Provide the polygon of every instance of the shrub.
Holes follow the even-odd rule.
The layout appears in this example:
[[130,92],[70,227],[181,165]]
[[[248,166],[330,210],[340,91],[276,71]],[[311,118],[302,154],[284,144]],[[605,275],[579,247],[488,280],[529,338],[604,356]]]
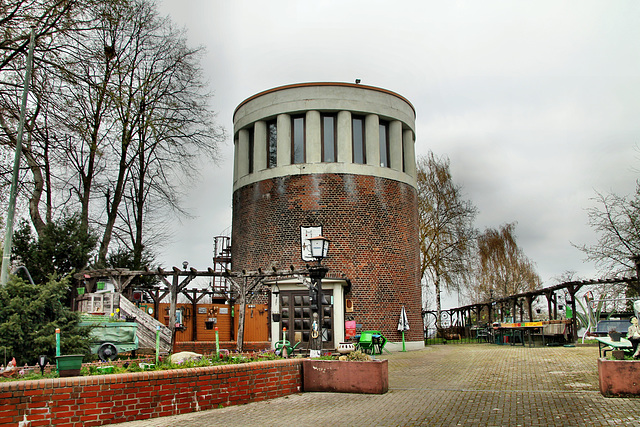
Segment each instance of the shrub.
[[68,279],[57,280],[53,277],[48,282],[37,285],[32,285],[15,276],[12,276],[6,286],[0,289],[0,342],[9,355],[16,358],[19,367],[25,364],[34,365],[39,355],[47,355],[50,360],[54,360],[56,345],[55,329],[60,327],[61,333],[61,354],[90,354],[88,328],[78,326],[80,319],[79,314],[71,311],[64,303],[68,288]]

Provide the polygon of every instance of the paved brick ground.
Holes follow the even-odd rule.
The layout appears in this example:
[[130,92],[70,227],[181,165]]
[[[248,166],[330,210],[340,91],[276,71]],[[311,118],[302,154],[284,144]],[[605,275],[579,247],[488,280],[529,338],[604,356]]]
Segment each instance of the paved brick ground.
[[547,347],[539,348],[500,346],[487,344],[433,346],[424,350],[385,355],[389,360],[390,390],[386,395],[371,395],[316,393],[305,393],[263,402],[171,417],[117,424],[126,427],[175,426],[192,427],[221,425],[230,426],[327,426],[332,425],[407,426],[607,426],[640,425],[640,399],[604,398],[598,391],[597,365],[598,347]]

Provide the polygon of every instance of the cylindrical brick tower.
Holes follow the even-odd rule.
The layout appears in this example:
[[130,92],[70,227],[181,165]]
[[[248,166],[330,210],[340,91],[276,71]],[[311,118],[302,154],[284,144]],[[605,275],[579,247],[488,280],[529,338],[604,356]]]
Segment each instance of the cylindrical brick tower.
[[[348,83],[305,83],[284,86],[261,92],[243,101],[234,112],[234,135],[235,153],[233,199],[232,252],[233,270],[302,267],[311,262],[303,260],[302,247],[309,232],[320,233],[331,241],[328,256],[321,262],[330,269],[322,284],[326,305],[323,309],[324,348],[333,348],[348,336],[354,323],[359,330],[379,330],[389,341],[388,348],[401,341],[401,334],[397,329],[402,306],[406,307],[410,328],[404,335],[409,347],[423,346],[420,280],[415,155],[415,111],[410,102],[400,95],[380,88]],[[275,323],[270,315],[272,340],[281,339],[281,327],[287,327],[289,340],[308,342],[310,322],[309,293],[304,284],[305,279],[300,277],[278,281],[279,294],[271,299],[272,312],[281,313],[280,320]]]

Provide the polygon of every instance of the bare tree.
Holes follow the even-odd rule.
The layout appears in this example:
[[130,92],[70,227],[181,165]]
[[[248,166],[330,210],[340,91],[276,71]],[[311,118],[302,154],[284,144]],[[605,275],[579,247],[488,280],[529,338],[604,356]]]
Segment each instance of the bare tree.
[[[637,264],[640,259],[640,183],[637,183],[635,193],[632,197],[613,194],[605,195],[598,193],[594,199],[599,206],[588,209],[589,224],[599,236],[597,244],[576,246],[586,254],[589,261],[594,261],[597,268],[608,276],[619,274],[627,275],[637,273]],[[628,284],[633,295],[640,295],[640,286],[637,282]]]
[[105,4],[89,12],[94,22],[93,28],[85,32],[71,34],[67,41],[72,48],[60,64],[61,93],[57,100],[58,121],[66,136],[58,160],[60,165],[66,168],[63,180],[79,204],[82,228],[88,228],[91,221],[98,222],[104,209],[92,209],[92,203],[103,182],[107,182],[114,177],[105,177],[99,182],[101,175],[106,175],[108,166],[114,161],[110,149],[109,142],[114,139],[113,133],[118,131],[114,127],[113,82],[119,69],[123,52],[118,42],[122,43],[120,35],[126,6]]
[[475,301],[487,301],[491,297],[500,298],[541,288],[541,280],[535,269],[535,266],[517,245],[515,231],[515,223],[501,225],[499,229],[487,228],[478,238],[478,264],[475,281],[471,293]]
[[[187,48],[184,34],[173,29],[168,21],[160,19],[150,3],[140,1],[135,3],[127,22],[130,27],[123,61],[119,69],[113,104],[117,113],[114,125],[118,130],[119,139],[112,144],[112,152],[117,153],[118,163],[117,178],[107,185],[105,193],[107,219],[98,257],[99,263],[105,259],[113,232],[122,241],[130,238],[136,257],[141,256],[144,245],[142,234],[147,204],[160,198],[172,212],[184,213],[178,202],[180,180],[173,179],[178,175],[184,180],[193,176],[194,166],[203,155],[215,160],[218,144],[225,134],[213,124],[213,114],[208,107],[209,95],[205,90],[199,66],[200,49]],[[124,220],[129,233],[119,234],[117,219]],[[124,197],[125,205],[121,206]]]
[[441,308],[441,293],[443,285],[448,290],[459,290],[471,272],[470,263],[476,232],[472,225],[478,210],[473,204],[462,197],[462,187],[454,183],[451,175],[448,158],[438,158],[430,151],[428,156],[419,158],[417,171],[421,269],[421,277],[426,278],[434,285],[437,315],[437,326],[439,327]]
[[640,255],[640,184],[638,184],[633,198],[613,194],[605,195],[598,193],[594,199],[600,206],[588,209],[589,224],[599,235],[598,243],[591,246],[583,245],[578,247],[587,254],[587,259],[595,262],[597,267],[608,274],[614,274],[618,273],[627,274],[635,272],[634,258]]
[[[51,186],[51,171],[48,157],[51,146],[51,134],[47,124],[51,116],[48,109],[50,102],[48,94],[56,91],[50,77],[51,64],[55,64],[64,48],[64,43],[59,43],[66,35],[79,30],[86,23],[82,18],[81,9],[93,5],[93,0],[70,0],[56,1],[34,0],[11,0],[0,3],[0,25],[3,30],[0,42],[0,143],[7,152],[15,149],[20,96],[24,75],[26,51],[29,40],[29,34],[33,30],[36,42],[31,87],[31,101],[26,116],[23,152],[31,178],[23,173],[20,180],[21,192],[28,195],[29,214],[38,234],[42,233],[46,224],[51,221],[53,205]],[[12,168],[2,164],[0,171],[3,181]],[[40,213],[40,204],[43,194],[46,198],[46,211],[44,217]]]
[[[67,31],[78,24],[76,12],[81,8],[88,5],[86,1],[74,0],[3,0],[0,4],[0,27],[3,31],[0,41],[0,72],[4,71],[6,67],[26,53],[29,42],[29,36],[31,29],[33,29],[36,41],[54,37],[58,34]],[[40,41],[38,45],[44,45]]]
[[[46,75],[36,70],[33,77],[31,95],[32,107],[26,117],[22,151],[24,162],[29,173],[23,172],[19,183],[21,192],[27,195],[29,215],[38,235],[42,235],[47,224],[51,222],[53,209],[51,164],[49,156],[53,145],[51,134],[51,129],[48,125],[50,118],[49,100],[46,93],[52,89],[52,85],[47,79]],[[0,142],[8,152],[14,150],[16,146],[16,125],[19,111],[17,87],[5,85],[0,90]],[[12,165],[1,165],[0,172],[4,182],[12,173]],[[45,211],[43,217],[41,210],[43,196],[45,203]],[[5,72],[14,67],[13,63],[5,66]]]
[[119,211],[120,225],[116,231],[116,238],[132,250],[136,259],[140,258],[146,244],[143,238],[143,229],[153,229],[154,233],[147,233],[146,239],[157,239],[163,237],[163,231],[173,214],[186,215],[179,202],[181,186],[194,176],[195,166],[203,157],[215,161],[217,156],[217,147],[224,137],[224,132],[213,124],[213,114],[207,106],[209,95],[205,90],[198,65],[201,49],[187,48],[183,32],[174,30],[168,22],[156,20],[151,32],[146,36],[137,62],[135,80],[132,85],[136,87],[136,134],[133,161],[129,169],[129,186],[124,195],[124,204]]
[[[213,112],[209,108],[210,95],[203,80],[199,63],[203,49],[188,47],[184,33],[173,28],[169,20],[160,18],[152,0],[115,0],[98,2],[87,0],[45,2],[40,0],[16,1],[0,4],[0,22],[7,23],[6,39],[0,45],[0,125],[0,144],[9,152],[12,148],[18,110],[16,106],[22,63],[20,52],[23,35],[18,35],[17,29],[44,18],[46,30],[39,31],[36,68],[28,118],[24,152],[28,169],[22,172],[23,194],[27,195],[31,220],[37,230],[41,230],[61,211],[79,211],[81,228],[98,230],[101,234],[99,261],[105,263],[112,241],[123,244],[141,261],[146,243],[161,240],[169,213],[180,216],[188,214],[180,205],[179,186],[196,176],[197,161],[205,158],[215,160],[218,146],[225,133],[215,125]],[[78,7],[91,2],[92,7]],[[54,10],[61,16],[54,18]]]

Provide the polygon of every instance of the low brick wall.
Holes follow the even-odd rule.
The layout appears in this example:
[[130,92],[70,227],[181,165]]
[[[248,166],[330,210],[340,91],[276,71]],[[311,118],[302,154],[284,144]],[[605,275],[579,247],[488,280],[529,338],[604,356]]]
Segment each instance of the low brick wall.
[[302,360],[290,359],[241,364],[112,375],[105,375],[0,383],[0,425],[17,425],[22,421],[30,421],[29,427],[55,425],[74,426],[94,426],[180,414],[264,400],[301,392],[302,380]]

